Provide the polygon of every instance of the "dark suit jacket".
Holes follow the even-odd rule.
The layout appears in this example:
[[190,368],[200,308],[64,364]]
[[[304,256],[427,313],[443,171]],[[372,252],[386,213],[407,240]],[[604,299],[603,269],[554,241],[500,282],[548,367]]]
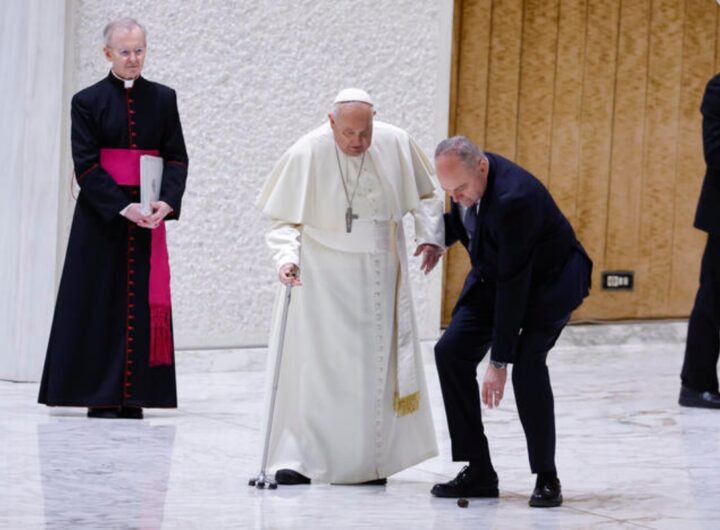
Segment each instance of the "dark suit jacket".
[[[545,323],[557,322],[578,307],[589,292],[592,262],[575,236],[574,231],[542,183],[518,165],[496,154],[486,153],[490,164],[486,191],[482,198],[471,257],[472,268],[466,280],[455,310],[464,304],[473,304],[482,316],[491,320],[493,325],[492,358],[497,361],[513,362],[518,335],[523,327],[541,326]],[[468,236],[462,221],[459,206],[454,202],[450,212],[445,214],[446,246],[459,241],[468,248]]]
[[695,218],[694,226],[699,229],[715,235],[720,234],[720,75],[716,75],[707,85],[701,106],[701,112],[703,116],[703,141],[704,155],[707,167]]

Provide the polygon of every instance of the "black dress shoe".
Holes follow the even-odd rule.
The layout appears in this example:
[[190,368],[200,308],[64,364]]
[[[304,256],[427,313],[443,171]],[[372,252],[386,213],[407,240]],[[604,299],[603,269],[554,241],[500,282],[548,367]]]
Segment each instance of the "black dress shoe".
[[89,407],[87,413],[87,417],[92,418],[112,419],[116,419],[120,417],[120,409],[115,407]]
[[453,498],[481,497],[486,498],[495,498],[499,496],[497,475],[494,471],[490,473],[480,473],[473,471],[470,466],[465,466],[454,479],[446,483],[435,484],[430,493],[436,497]]
[[530,498],[529,503],[530,507],[557,507],[562,505],[563,499],[561,491],[561,485],[559,479],[555,478],[537,484]]
[[387,485],[387,479],[385,478],[378,478],[380,479],[376,479],[364,482],[358,484],[356,485],[365,486],[383,486]]
[[289,469],[279,469],[275,474],[275,479],[277,484],[282,485],[306,485],[311,483],[311,479],[293,470]]
[[143,409],[140,407],[121,407],[119,417],[125,419],[143,419]]
[[720,409],[720,394],[708,391],[702,392],[696,391],[682,384],[678,402],[680,405],[686,407]]

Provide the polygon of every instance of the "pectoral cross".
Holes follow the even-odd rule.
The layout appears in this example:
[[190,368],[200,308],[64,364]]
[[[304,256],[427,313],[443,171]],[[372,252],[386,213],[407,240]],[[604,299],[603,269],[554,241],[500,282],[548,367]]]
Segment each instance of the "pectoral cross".
[[347,233],[351,233],[352,229],[353,220],[358,219],[358,215],[357,214],[353,214],[353,211],[352,206],[349,206],[346,211],[345,217],[346,219],[346,231]]

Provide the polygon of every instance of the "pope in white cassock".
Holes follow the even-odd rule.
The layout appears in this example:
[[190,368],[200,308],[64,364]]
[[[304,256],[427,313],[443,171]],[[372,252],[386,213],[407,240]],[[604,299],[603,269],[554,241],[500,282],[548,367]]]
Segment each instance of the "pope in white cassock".
[[[433,269],[444,251],[443,203],[435,194],[432,166],[411,136],[397,127],[374,120],[373,104],[368,94],[360,89],[345,89],[338,94],[327,123],[302,137],[278,161],[256,203],[274,224],[266,239],[273,252],[280,282],[294,287],[288,315],[273,428],[270,439],[269,464],[279,484],[308,484],[312,480],[341,484],[384,484],[387,477],[438,454],[410,290],[407,254],[402,220],[406,213],[414,214],[417,255],[422,255],[421,267],[426,273]],[[281,295],[276,305],[269,352],[276,351],[280,325]]]

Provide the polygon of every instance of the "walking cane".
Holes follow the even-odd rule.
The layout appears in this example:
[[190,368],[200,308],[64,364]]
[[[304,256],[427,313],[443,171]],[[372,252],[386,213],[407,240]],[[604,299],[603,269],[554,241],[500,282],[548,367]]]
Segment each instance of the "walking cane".
[[281,316],[281,325],[277,344],[277,348],[268,414],[266,424],[264,445],[261,463],[261,470],[257,477],[249,480],[249,486],[254,486],[260,489],[277,489],[277,483],[273,477],[268,477],[267,472],[267,467],[269,447],[275,409],[275,404],[278,386],[284,343],[292,285],[285,285],[284,298]]

